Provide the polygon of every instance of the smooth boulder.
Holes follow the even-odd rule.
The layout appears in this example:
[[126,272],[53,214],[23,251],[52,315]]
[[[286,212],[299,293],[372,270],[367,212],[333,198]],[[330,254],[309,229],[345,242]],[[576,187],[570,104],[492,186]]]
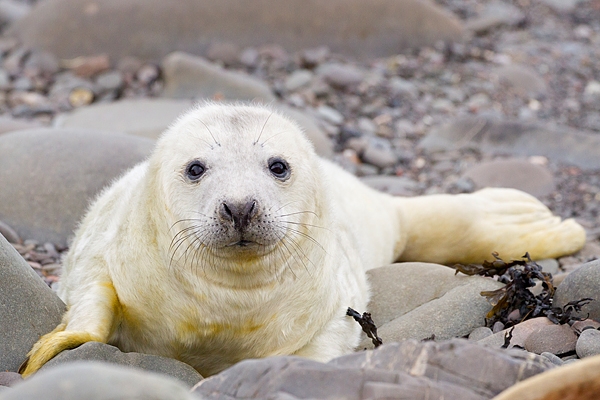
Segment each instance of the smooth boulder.
[[202,376],[192,367],[180,361],[174,359],[158,356],[133,352],[125,353],[121,352],[118,348],[107,344],[96,342],[88,342],[74,349],[63,351],[43,366],[41,370],[45,370],[55,368],[60,365],[76,361],[97,361],[137,368],[141,370],[167,375],[178,380],[190,388],[202,379]]
[[548,169],[542,166],[533,164],[523,159],[503,159],[479,163],[468,169],[464,172],[463,177],[469,179],[474,182],[476,188],[495,187],[502,187],[518,189],[537,197],[546,196],[554,191],[556,187],[553,175]]
[[154,144],[152,140],[124,134],[81,129],[34,129],[4,134],[0,137],[0,219],[12,227],[24,239],[34,239],[41,242],[50,242],[64,246],[72,235],[75,227],[84,214],[90,201],[107,185],[134,165],[146,158],[150,153]]
[[8,371],[17,372],[20,365],[24,362],[29,351],[40,336],[51,331],[59,324],[66,309],[64,304],[56,295],[40,278],[13,247],[0,234],[0,371]]
[[542,155],[557,161],[574,165],[584,169],[592,170],[600,169],[600,158],[597,150],[600,146],[600,136],[589,132],[579,131],[563,126],[554,126],[531,123],[497,121],[497,120],[480,117],[468,117],[455,120],[432,128],[423,139],[419,142],[418,147],[429,152],[447,151],[464,147],[477,147],[484,152],[492,154],[509,154],[519,156],[527,156]]
[[126,99],[108,103],[99,103],[84,107],[77,108],[71,112],[58,115],[54,121],[54,127],[61,128],[90,129],[125,133],[155,139],[179,116],[193,106],[193,102],[189,100],[150,98],[148,99]]
[[106,0],[100,1],[78,0],[47,0],[38,3],[28,15],[12,25],[9,33],[18,38],[29,48],[43,49],[64,58],[104,53],[117,60],[125,56],[132,56],[156,62],[172,51],[178,50],[204,56],[212,45],[227,43],[243,47],[276,43],[291,51],[326,45],[333,51],[361,58],[389,56],[406,49],[432,45],[439,41],[462,40],[463,28],[458,19],[431,1],[415,0],[373,0],[366,2],[359,0],[256,0],[250,1],[228,0]]
[[193,400],[197,398],[190,394],[186,386],[174,379],[157,374],[126,367],[97,362],[74,362],[40,372],[31,378],[0,394],[0,400],[78,400],[82,399],[91,400],[119,400],[142,399],[179,400]]

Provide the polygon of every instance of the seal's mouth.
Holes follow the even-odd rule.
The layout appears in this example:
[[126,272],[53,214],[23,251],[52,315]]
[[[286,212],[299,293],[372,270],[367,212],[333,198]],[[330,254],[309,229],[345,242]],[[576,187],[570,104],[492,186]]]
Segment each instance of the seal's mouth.
[[228,244],[226,247],[247,247],[251,246],[258,245],[258,243],[252,241],[246,240],[239,240],[239,241]]

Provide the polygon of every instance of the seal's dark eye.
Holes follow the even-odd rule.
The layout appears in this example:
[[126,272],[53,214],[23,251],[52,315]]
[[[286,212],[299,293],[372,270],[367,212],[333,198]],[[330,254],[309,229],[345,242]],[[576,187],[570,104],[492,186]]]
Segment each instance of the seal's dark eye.
[[290,175],[290,170],[288,164],[283,160],[277,158],[269,160],[269,169],[272,174],[277,178],[283,180],[287,179]]
[[200,178],[203,174],[205,172],[205,168],[200,162],[194,161],[188,165],[186,172],[188,178],[192,180],[196,180]]

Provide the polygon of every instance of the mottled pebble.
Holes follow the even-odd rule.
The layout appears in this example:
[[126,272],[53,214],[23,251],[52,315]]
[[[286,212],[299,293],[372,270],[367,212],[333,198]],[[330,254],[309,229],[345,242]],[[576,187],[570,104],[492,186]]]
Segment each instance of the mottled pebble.
[[531,333],[524,342],[524,348],[528,351],[538,354],[545,352],[549,352],[555,354],[563,354],[575,350],[577,340],[577,336],[569,325],[549,325],[540,328],[540,329]]

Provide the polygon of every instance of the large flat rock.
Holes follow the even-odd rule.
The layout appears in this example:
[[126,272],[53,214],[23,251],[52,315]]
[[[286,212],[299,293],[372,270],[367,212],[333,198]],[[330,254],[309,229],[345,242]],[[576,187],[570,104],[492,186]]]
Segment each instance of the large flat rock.
[[157,62],[171,51],[179,50],[205,56],[209,45],[217,43],[231,43],[242,47],[276,43],[291,51],[324,45],[333,51],[363,58],[386,56],[395,54],[405,49],[431,45],[440,40],[460,40],[463,29],[458,19],[428,0],[288,0],[169,0],[46,0],[38,3],[31,13],[12,25],[10,34],[20,38],[26,46],[50,51],[63,59],[106,52],[113,60],[130,55]]
[[82,129],[46,129],[45,128],[7,133],[0,136],[0,219],[16,230],[22,239],[32,239],[64,245],[72,234],[77,223],[83,216],[91,200],[109,183],[150,154],[154,144],[152,140],[131,135]]
[[508,154],[520,156],[542,155],[554,160],[574,165],[584,169],[600,169],[600,135],[587,132],[578,131],[564,126],[547,126],[540,124],[509,121],[500,121],[478,117],[471,117],[456,120],[446,124],[432,128],[419,144],[420,148],[432,152],[450,150],[472,145],[490,154]]
[[155,139],[180,115],[192,107],[193,102],[189,100],[183,100],[152,98],[145,99],[127,99],[109,103],[98,103],[76,109],[71,112],[60,114],[54,121],[55,127],[62,128],[91,129],[120,132]]

